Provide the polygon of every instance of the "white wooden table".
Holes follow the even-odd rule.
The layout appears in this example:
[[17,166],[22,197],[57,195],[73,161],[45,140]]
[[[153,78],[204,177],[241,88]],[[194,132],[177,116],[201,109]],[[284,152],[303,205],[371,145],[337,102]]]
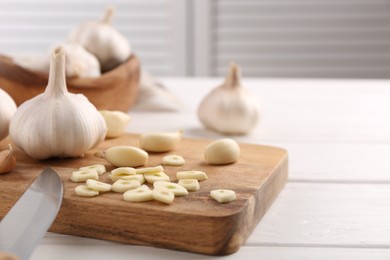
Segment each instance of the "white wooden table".
[[[390,81],[356,80],[301,80],[245,79],[244,84],[258,99],[262,106],[262,121],[256,130],[250,135],[236,138],[238,141],[277,146],[285,148],[289,151],[289,181],[272,206],[257,226],[245,245],[237,253],[221,258],[229,259],[390,259]],[[35,251],[31,259],[36,260],[121,259],[212,259],[216,257],[141,246],[136,246],[78,237],[48,233]],[[172,113],[129,112],[133,119],[128,131],[138,133],[149,131],[168,131],[183,129],[187,137],[219,138],[219,135],[205,131],[200,124],[196,115],[196,108],[201,99],[211,88],[220,83],[222,79],[201,79],[167,78],[163,80],[172,92],[180,98],[185,105],[182,112]]]

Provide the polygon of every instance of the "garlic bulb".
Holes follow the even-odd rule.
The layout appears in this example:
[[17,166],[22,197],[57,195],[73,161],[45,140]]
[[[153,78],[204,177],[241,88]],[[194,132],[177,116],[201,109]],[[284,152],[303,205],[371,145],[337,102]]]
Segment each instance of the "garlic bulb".
[[[98,77],[101,75],[100,64],[97,58],[92,54],[85,49],[82,45],[75,43],[64,43],[60,45],[65,51],[65,58],[66,62],[65,69],[66,77],[77,77],[81,78],[92,77]],[[54,47],[50,52],[51,54],[54,50]]]
[[17,110],[10,123],[10,136],[15,145],[26,152],[31,157],[37,159],[45,159],[51,157],[72,157],[83,156],[86,151],[96,146],[104,140],[106,132],[106,125],[103,117],[84,95],[68,93],[65,80],[65,52],[63,48],[59,47],[54,50],[51,57],[50,71],[48,85],[43,93],[23,103]]
[[0,140],[1,140],[8,136],[9,128],[9,123],[17,108],[17,107],[14,101],[9,94],[2,89],[0,87]]
[[[81,45],[77,43],[64,43],[59,46],[64,47],[66,54],[66,58],[65,69],[66,77],[76,77],[80,78],[93,77],[98,77],[101,75],[100,64],[97,58],[89,52]],[[13,61],[18,65],[24,68],[35,72],[47,74],[49,73],[50,62],[50,58],[52,51],[53,53],[54,48],[51,48],[48,54],[31,54],[17,55],[13,57]]]
[[111,25],[112,18],[114,11],[113,7],[108,7],[102,21],[93,21],[87,22],[81,25],[69,34],[68,41],[80,43],[82,45],[90,52],[98,58],[103,72],[110,70],[122,63],[131,55],[131,49],[128,40]]
[[232,63],[224,84],[214,89],[203,99],[198,108],[198,118],[204,126],[210,129],[223,134],[238,135],[248,134],[256,125],[258,123],[260,116],[259,108],[255,101],[240,84],[240,68],[234,63]]

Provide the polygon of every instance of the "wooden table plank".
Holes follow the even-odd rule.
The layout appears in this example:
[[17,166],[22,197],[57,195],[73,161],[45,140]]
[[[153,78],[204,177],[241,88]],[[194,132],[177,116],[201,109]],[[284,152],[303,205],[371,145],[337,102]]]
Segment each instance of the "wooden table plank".
[[268,244],[283,246],[284,245],[295,245],[318,246],[379,247],[389,248],[390,242],[390,184],[334,184],[312,183],[287,183],[281,194],[256,228],[248,240],[249,244],[263,245]]

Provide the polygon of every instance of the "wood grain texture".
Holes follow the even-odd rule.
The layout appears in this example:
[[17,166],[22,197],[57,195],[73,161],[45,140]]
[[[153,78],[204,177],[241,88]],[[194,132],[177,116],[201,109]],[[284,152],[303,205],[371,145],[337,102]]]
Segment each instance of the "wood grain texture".
[[[136,56],[132,55],[128,60],[114,69],[101,75],[99,78],[67,78],[67,85],[69,92],[76,93],[82,93],[99,109],[118,110],[127,112],[134,102],[138,92],[140,73],[140,61]],[[48,76],[43,74],[33,72],[25,69],[13,63],[11,59],[5,56],[0,56],[0,87],[10,94],[18,105],[31,98],[43,92],[47,85],[48,80]]]
[[[175,181],[175,173],[180,170],[204,170],[210,178],[201,183],[201,189],[184,197],[176,198],[172,205],[164,205],[156,201],[141,203],[133,203],[124,201],[121,194],[110,192],[91,198],[77,197],[73,189],[79,184],[73,183],[69,179],[72,171],[86,165],[100,163],[104,163],[108,171],[114,168],[101,159],[91,156],[95,151],[102,150],[115,145],[129,145],[138,146],[139,140],[138,135],[128,134],[119,138],[107,140],[96,149],[89,152],[83,158],[69,159],[54,159],[38,161],[32,159],[16,148],[17,166],[11,173],[0,176],[0,217],[4,216],[42,169],[49,166],[58,172],[64,182],[64,200],[60,211],[50,231],[60,233],[116,241],[133,244],[146,245],[214,255],[225,255],[237,251],[246,240],[272,203],[286,182],[288,173],[287,151],[280,148],[240,143],[241,155],[239,161],[231,165],[219,166],[208,166],[203,159],[204,148],[211,140],[184,138],[177,149],[171,153],[183,155],[187,163],[182,167],[164,166],[165,172]],[[235,189],[238,199],[228,204],[220,204],[210,198],[209,191],[216,188]],[[168,153],[150,154],[148,166],[159,165],[163,156]],[[0,148],[6,148],[7,139],[0,143]],[[111,182],[105,173],[100,180]]]

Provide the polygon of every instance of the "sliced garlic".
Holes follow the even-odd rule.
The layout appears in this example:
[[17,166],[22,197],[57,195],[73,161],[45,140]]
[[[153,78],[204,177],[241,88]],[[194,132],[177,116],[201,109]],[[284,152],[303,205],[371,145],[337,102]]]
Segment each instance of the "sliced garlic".
[[136,147],[130,146],[114,146],[102,152],[98,152],[93,155],[100,158],[104,158],[113,165],[119,167],[135,167],[142,166],[146,164],[148,160],[148,153],[143,150]]
[[214,199],[220,203],[225,203],[233,201],[236,199],[236,193],[232,190],[220,189],[216,189],[218,190],[214,190],[210,191],[210,196]]
[[145,185],[141,185],[141,186],[135,189],[130,190],[126,191],[123,195],[123,199],[127,201],[134,202],[142,202],[149,201],[153,200],[153,193],[151,189],[147,186]]
[[175,196],[184,196],[188,195],[188,190],[184,187],[178,184],[166,181],[155,181],[153,184],[154,188],[157,189],[167,189],[173,192]]
[[151,174],[161,172],[164,170],[162,166],[161,165],[157,165],[159,166],[149,167],[139,168],[135,169],[135,172],[138,174]]
[[171,204],[173,201],[175,197],[174,193],[170,190],[166,189],[155,189],[152,191],[152,195],[155,200],[162,202],[166,204]]
[[178,184],[182,186],[189,191],[196,191],[200,189],[200,185],[197,179],[180,179],[178,182]]
[[99,112],[101,113],[107,125],[107,131],[106,138],[113,138],[118,137],[125,133],[126,132],[126,128],[129,123],[131,118],[128,114],[121,111],[100,110]]
[[78,196],[91,197],[99,195],[99,191],[95,190],[91,188],[86,185],[80,185],[75,188],[75,191]]
[[185,164],[185,160],[182,156],[178,155],[165,155],[162,160],[162,164],[172,166],[181,166]]
[[125,180],[138,180],[142,185],[145,181],[144,175],[140,174],[122,174],[116,175],[108,174],[109,178],[114,182],[115,182],[120,179]]
[[94,164],[96,165],[91,165],[78,168],[80,169],[78,170],[82,170],[95,169],[98,173],[98,175],[101,175],[106,172],[106,169],[104,165],[100,164]]
[[141,135],[140,138],[140,147],[146,151],[151,152],[167,152],[172,150],[176,148],[180,141],[182,136],[183,131],[176,131],[178,132],[162,133],[146,133]]
[[116,181],[115,181],[112,186],[112,189],[114,192],[123,193],[129,190],[135,189],[141,186],[141,183],[137,180],[128,180],[120,179]]
[[86,170],[80,170],[72,172],[71,179],[71,181],[76,182],[84,182],[90,179],[98,180],[99,178],[97,171],[94,169],[90,169]]
[[144,174],[145,179],[148,183],[152,184],[156,181],[170,181],[170,178],[166,173],[162,172],[156,172],[158,173],[148,174]]
[[181,180],[182,179],[195,179],[199,181],[203,181],[208,179],[208,177],[206,173],[202,171],[193,170],[191,171],[180,171],[176,173],[177,177],[177,179]]
[[111,184],[106,183],[92,179],[88,179],[86,182],[86,185],[90,188],[97,191],[102,192],[106,192],[111,190],[112,186]]
[[221,165],[233,163],[237,161],[239,157],[240,153],[240,148],[237,142],[232,139],[225,138],[214,141],[205,147],[204,156],[205,159],[208,164],[217,165]]
[[136,173],[135,169],[131,167],[119,167],[111,171],[111,174],[114,175],[118,176],[121,175],[135,175]]

